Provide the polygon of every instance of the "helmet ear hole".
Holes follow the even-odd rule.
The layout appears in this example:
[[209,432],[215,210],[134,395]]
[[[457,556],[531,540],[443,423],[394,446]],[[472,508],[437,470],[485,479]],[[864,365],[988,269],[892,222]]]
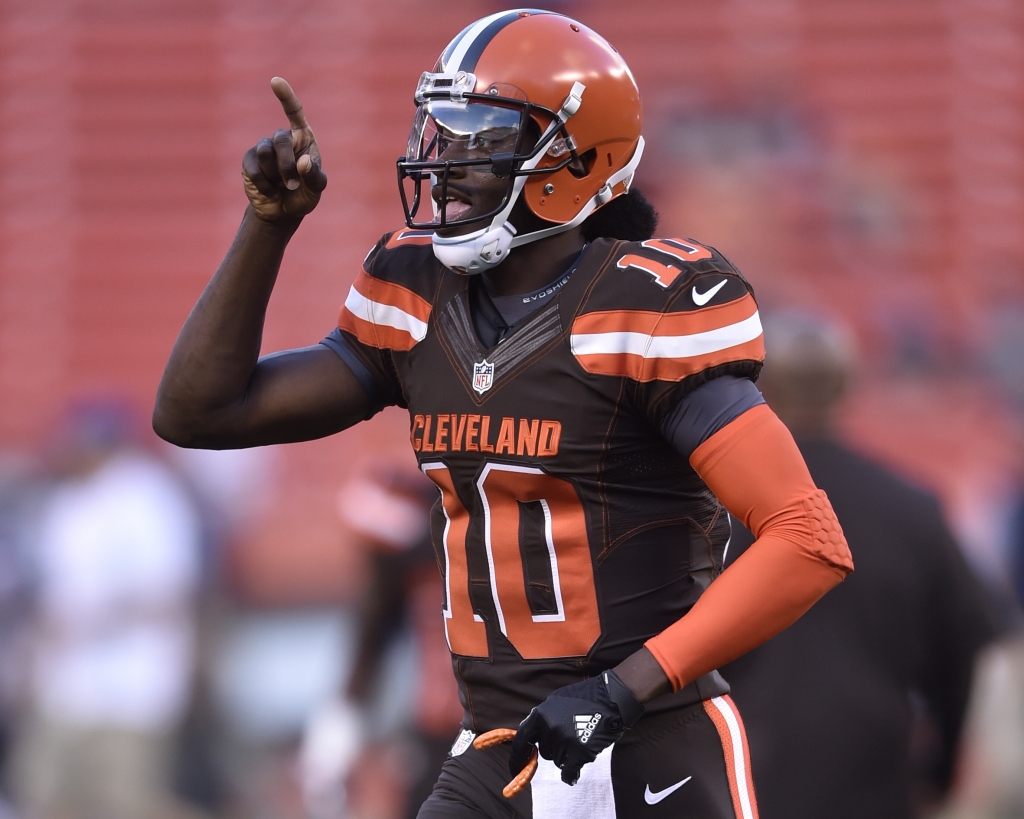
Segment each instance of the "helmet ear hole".
[[582,154],[568,165],[568,170],[575,178],[580,179],[587,177],[593,169],[597,156],[597,150],[593,148]]
[[522,142],[521,153],[527,153],[533,149],[542,136],[542,127],[533,117],[529,118],[522,136]]

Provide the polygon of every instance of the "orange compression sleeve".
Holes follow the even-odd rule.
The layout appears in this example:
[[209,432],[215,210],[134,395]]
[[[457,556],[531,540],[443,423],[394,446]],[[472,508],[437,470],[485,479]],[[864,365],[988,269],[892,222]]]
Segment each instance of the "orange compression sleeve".
[[761,644],[792,624],[814,603],[853,570],[852,558],[840,525],[824,492],[816,488],[789,431],[765,404],[746,411],[700,445],[691,456],[689,462],[730,513],[752,531],[758,540],[710,585],[687,615],[645,643],[672,682],[674,691]]

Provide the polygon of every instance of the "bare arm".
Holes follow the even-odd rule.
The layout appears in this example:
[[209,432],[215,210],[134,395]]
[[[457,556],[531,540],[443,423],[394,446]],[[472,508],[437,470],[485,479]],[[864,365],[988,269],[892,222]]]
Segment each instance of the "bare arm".
[[236,448],[319,438],[350,426],[365,417],[368,398],[350,369],[331,351],[319,345],[258,358],[266,310],[285,249],[304,215],[314,209],[326,184],[316,141],[291,87],[278,77],[271,84],[289,119],[291,130],[278,130],[272,139],[262,139],[243,159],[243,176],[250,203],[231,248],[190,314],[175,343],[159,387],[153,418],[154,429],[162,438],[183,447]]

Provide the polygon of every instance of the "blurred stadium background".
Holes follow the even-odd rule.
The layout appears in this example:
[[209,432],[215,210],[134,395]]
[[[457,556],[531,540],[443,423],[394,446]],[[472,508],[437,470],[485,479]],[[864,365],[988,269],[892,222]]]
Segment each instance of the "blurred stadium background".
[[[604,33],[630,63],[645,99],[648,150],[637,181],[662,212],[661,234],[692,237],[722,249],[750,279],[766,312],[795,307],[823,312],[850,327],[860,348],[859,377],[843,423],[851,442],[938,493],[972,563],[994,583],[1007,585],[1008,517],[1020,490],[1024,409],[1024,3],[1019,0],[595,0],[547,3]],[[243,151],[284,122],[268,82],[276,73],[293,83],[318,138],[331,184],[289,250],[270,308],[263,350],[313,344],[329,332],[362,259],[381,233],[401,225],[393,162],[405,147],[416,79],[464,24],[503,6],[479,0],[277,0],[0,0],[0,450],[9,464],[32,463],[46,453],[68,404],[83,398],[114,398],[134,406],[144,426],[174,336],[231,240],[245,206],[238,172]],[[244,722],[275,696],[260,690],[248,710],[231,675],[250,676],[249,661],[277,639],[279,654],[324,657],[301,696],[281,683],[295,702],[312,702],[342,675],[345,622],[314,614],[356,600],[367,567],[363,548],[338,511],[339,489],[375,461],[411,464],[404,413],[389,409],[369,423],[327,440],[232,456],[166,455],[219,510],[222,531],[207,569],[220,617],[217,655],[237,662],[219,677]],[[251,726],[239,743],[287,742],[305,716],[282,707],[279,723]],[[281,806],[251,815],[292,816],[283,796]],[[262,780],[289,774],[281,761]]]

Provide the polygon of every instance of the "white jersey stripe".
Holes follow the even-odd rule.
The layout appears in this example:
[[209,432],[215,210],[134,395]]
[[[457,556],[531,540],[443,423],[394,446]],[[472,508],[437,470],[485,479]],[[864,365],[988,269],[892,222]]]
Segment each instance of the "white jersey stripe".
[[416,342],[422,341],[427,334],[428,324],[397,307],[367,299],[352,286],[344,305],[355,317],[379,326],[386,326],[409,333]]
[[575,356],[628,354],[637,355],[647,359],[678,359],[707,355],[755,340],[763,333],[757,312],[751,318],[720,328],[695,334],[670,336],[632,332],[617,332],[571,335],[571,349]]
[[748,788],[748,763],[745,756],[743,736],[739,723],[735,714],[727,701],[721,697],[717,697],[710,699],[712,704],[724,718],[729,730],[733,755],[732,764],[734,768],[742,815],[739,819],[755,819],[752,807],[751,795]]

